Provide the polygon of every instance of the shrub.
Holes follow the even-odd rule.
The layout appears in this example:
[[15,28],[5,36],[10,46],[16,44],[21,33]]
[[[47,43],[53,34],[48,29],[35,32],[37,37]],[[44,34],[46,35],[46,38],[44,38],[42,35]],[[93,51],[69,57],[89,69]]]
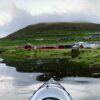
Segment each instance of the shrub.
[[79,48],[73,48],[71,51],[71,57],[74,58],[78,57],[80,54]]
[[0,54],[6,51],[8,50],[5,48],[0,48]]

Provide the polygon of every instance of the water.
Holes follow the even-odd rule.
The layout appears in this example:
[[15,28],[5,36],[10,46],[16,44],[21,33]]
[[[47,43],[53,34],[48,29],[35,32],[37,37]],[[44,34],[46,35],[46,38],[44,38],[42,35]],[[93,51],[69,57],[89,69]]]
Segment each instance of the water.
[[[29,99],[32,95],[35,90],[42,84],[44,83],[42,82],[40,82],[36,80],[36,78],[37,76],[43,74],[41,73],[24,73],[16,72],[16,69],[14,67],[10,67],[6,66],[6,64],[1,63],[0,66],[0,100],[29,100]],[[75,77],[67,77],[63,78],[60,82],[66,89],[71,95],[72,96],[74,100],[100,100],[100,78],[97,79],[95,78]]]

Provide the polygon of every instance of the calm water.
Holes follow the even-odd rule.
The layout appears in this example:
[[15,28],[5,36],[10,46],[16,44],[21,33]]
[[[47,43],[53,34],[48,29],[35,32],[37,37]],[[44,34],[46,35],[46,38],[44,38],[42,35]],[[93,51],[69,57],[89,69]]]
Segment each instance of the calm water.
[[[0,65],[0,100],[29,100],[29,98],[33,93],[42,83],[36,80],[36,78],[37,76],[43,74],[41,73],[24,73],[16,72],[16,69],[12,67],[9,67],[2,63]],[[67,78],[63,78],[60,82],[66,89],[71,95],[72,96],[74,100],[100,100],[100,78],[96,79],[97,78],[88,78],[80,77],[82,78],[74,77],[76,78],[72,77],[65,77]]]

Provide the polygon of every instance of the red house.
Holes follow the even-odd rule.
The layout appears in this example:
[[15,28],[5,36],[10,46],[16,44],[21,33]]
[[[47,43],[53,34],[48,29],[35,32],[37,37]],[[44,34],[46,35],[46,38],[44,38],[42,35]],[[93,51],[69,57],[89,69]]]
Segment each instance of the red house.
[[30,44],[28,43],[24,45],[24,49],[30,50],[34,47]]
[[59,45],[58,48],[60,49],[64,49],[64,45]]

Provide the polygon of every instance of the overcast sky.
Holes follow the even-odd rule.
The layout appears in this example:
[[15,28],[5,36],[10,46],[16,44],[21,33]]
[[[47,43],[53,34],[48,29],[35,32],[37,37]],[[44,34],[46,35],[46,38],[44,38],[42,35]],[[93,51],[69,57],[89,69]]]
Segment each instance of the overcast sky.
[[7,35],[28,25],[43,22],[63,22],[78,21],[100,23],[100,0],[0,0],[0,37],[6,36]]

